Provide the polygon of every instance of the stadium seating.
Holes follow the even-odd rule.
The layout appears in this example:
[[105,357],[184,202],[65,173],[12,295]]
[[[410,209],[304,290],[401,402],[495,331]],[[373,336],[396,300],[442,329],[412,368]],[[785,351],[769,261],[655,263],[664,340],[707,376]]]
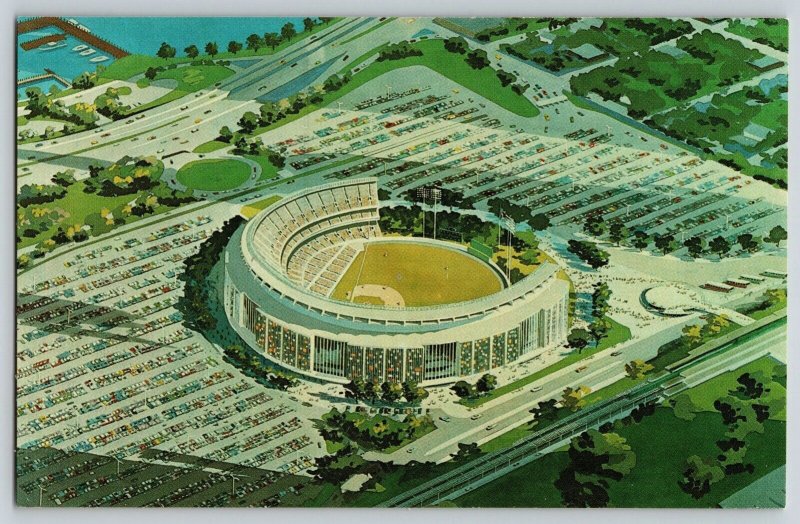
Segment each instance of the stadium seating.
[[264,218],[264,225],[258,228],[253,240],[256,248],[284,270],[293,282],[322,295],[328,296],[360,250],[359,242],[382,235],[378,226],[378,198],[374,182],[354,181],[333,187],[325,186],[318,191],[279,201]]

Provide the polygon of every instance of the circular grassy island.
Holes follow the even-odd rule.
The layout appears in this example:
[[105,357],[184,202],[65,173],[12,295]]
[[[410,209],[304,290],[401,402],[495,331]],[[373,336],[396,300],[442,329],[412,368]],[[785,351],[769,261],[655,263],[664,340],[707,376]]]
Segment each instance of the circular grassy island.
[[187,188],[204,191],[224,191],[234,189],[246,182],[251,173],[251,167],[243,162],[231,159],[209,159],[189,162],[177,171],[177,180]]

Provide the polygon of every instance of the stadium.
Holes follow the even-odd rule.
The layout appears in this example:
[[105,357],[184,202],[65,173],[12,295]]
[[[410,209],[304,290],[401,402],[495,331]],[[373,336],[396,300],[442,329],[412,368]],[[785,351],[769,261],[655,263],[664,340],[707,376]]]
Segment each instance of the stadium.
[[246,343],[270,360],[301,375],[342,384],[354,379],[383,382],[413,381],[425,385],[442,384],[534,357],[564,340],[567,334],[569,282],[557,277],[558,265],[546,263],[512,286],[496,264],[460,244],[427,238],[384,236],[379,226],[379,204],[376,179],[360,179],[314,187],[288,195],[260,212],[233,234],[225,251],[224,308],[229,321]]

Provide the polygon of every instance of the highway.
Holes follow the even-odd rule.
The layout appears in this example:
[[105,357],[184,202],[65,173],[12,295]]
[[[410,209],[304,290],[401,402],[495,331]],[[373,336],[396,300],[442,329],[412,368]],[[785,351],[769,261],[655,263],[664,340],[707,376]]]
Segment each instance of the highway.
[[[780,323],[774,323],[771,328],[760,333],[756,338],[740,344],[735,342],[723,346],[681,367],[644,383],[629,391],[597,404],[584,411],[578,411],[557,423],[534,432],[508,448],[487,454],[462,466],[382,503],[380,507],[419,507],[432,505],[442,500],[455,498],[542,456],[546,450],[559,446],[586,429],[616,418],[642,403],[657,400],[706,381],[722,373],[739,367],[768,353],[774,348],[786,343],[786,334]],[[734,353],[728,353],[734,349],[740,349]]]

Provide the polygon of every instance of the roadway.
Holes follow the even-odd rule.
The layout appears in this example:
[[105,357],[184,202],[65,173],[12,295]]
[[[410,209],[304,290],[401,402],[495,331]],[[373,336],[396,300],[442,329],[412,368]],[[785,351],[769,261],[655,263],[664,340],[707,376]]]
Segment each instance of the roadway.
[[653,379],[627,392],[597,404],[588,409],[576,413],[555,424],[546,427],[518,441],[511,447],[485,455],[406,492],[402,493],[380,505],[384,507],[410,507],[431,505],[443,500],[455,498],[541,457],[547,452],[559,447],[587,428],[597,426],[621,416],[640,403],[652,401],[704,382],[720,374],[737,368],[771,352],[786,344],[786,333],[781,324],[775,323],[773,327],[762,332],[754,339],[736,342],[722,346],[711,353],[686,364],[681,368]]

